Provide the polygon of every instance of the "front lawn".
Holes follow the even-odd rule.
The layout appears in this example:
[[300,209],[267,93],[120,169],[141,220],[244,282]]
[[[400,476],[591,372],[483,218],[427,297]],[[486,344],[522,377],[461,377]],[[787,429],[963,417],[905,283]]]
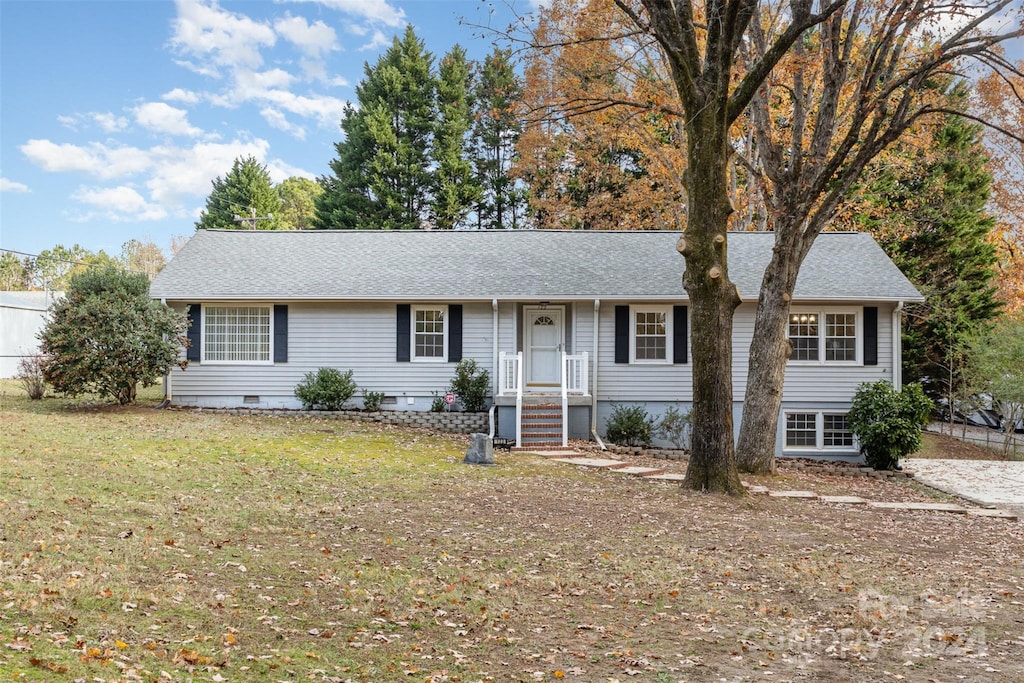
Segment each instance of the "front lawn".
[[[0,680],[57,681],[608,681],[788,681],[968,680],[1007,683],[1024,679],[1023,524],[954,515],[896,512],[758,497],[737,500],[686,493],[677,486],[560,464],[532,456],[500,454],[496,468],[464,466],[466,439],[331,420],[234,416],[183,410],[153,410],[154,397],[135,408],[117,408],[53,398],[31,403],[4,383],[0,408]],[[908,484],[874,480],[880,501],[901,493]],[[800,486],[801,472],[787,471],[786,486]]]

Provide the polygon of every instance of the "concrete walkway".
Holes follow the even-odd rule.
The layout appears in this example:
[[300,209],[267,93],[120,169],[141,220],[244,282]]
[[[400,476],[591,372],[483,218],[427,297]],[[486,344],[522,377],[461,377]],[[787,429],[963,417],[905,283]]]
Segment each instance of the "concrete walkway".
[[[856,505],[889,510],[927,511],[1006,519],[1012,521],[1024,516],[1024,462],[910,459],[900,461],[905,470],[914,472],[915,478],[925,484],[985,507],[971,508],[948,503],[924,503],[871,501],[855,496],[820,496],[812,491],[779,491],[744,483],[750,493],[780,498],[815,500],[833,504]],[[593,457],[579,453],[560,451],[552,452],[532,451],[537,454],[561,463],[606,470],[643,479],[681,481],[686,477],[678,473],[665,473],[663,469],[633,466],[626,462],[607,458]]]
[[932,459],[902,459],[901,464],[905,469],[914,472],[916,479],[925,484],[981,505],[1011,509],[1020,515],[1024,515],[1024,461],[999,461]]

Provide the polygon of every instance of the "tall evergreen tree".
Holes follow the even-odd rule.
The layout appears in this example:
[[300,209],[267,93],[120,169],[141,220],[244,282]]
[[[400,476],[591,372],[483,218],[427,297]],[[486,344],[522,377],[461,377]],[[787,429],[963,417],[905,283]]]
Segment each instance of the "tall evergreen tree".
[[249,229],[274,230],[282,227],[279,215],[281,207],[280,197],[273,186],[267,168],[251,156],[236,158],[231,169],[223,178],[219,176],[212,181],[213,189],[206,202],[206,206],[195,225],[197,229]]
[[963,364],[956,357],[966,340],[980,332],[998,315],[995,248],[987,240],[995,221],[985,210],[990,194],[991,177],[985,169],[986,153],[981,141],[981,127],[953,114],[934,133],[930,150],[905,144],[895,151],[895,158],[877,168],[861,191],[865,208],[857,218],[876,238],[886,252],[928,299],[927,303],[908,307],[903,349],[905,381],[922,381],[932,395],[944,395],[957,380],[957,368]]
[[410,25],[401,39],[395,38],[391,47],[373,66],[364,65],[365,78],[355,87],[359,108],[346,107],[341,125],[346,138],[335,145],[337,157],[329,163],[333,175],[319,178],[324,192],[317,200],[314,227],[324,229],[419,229],[427,215],[431,182],[429,148],[434,130],[436,81],[433,72],[433,58]]
[[434,228],[451,229],[459,226],[483,196],[470,162],[467,135],[472,125],[470,93],[472,74],[465,52],[458,44],[440,61],[437,94],[438,119],[435,130],[431,156],[436,166],[433,173],[433,194],[431,212]]
[[514,159],[514,149],[522,130],[517,108],[522,98],[523,86],[512,65],[510,51],[496,48],[483,62],[475,90],[476,124],[473,131],[477,142],[474,164],[483,195],[477,209],[478,227],[485,229],[503,229],[519,227],[525,211],[525,195],[516,185],[509,172]]

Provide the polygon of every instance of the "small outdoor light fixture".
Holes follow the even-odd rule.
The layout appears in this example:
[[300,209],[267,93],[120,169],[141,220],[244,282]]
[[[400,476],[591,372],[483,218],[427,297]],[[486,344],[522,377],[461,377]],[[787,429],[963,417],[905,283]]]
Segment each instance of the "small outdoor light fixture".
[[539,304],[542,310],[547,308],[550,302],[546,301],[540,301]]

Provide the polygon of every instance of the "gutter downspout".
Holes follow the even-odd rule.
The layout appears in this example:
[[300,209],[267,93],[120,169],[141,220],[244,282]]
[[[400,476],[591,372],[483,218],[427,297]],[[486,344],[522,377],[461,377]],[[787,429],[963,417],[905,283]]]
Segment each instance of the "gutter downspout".
[[900,300],[893,312],[892,331],[893,361],[893,387],[898,391],[902,391],[902,315],[904,308],[904,302]]
[[591,388],[592,405],[591,410],[591,434],[602,450],[606,452],[607,448],[597,432],[597,399],[598,391],[599,341],[599,326],[600,300],[595,298],[594,307],[593,332],[593,366]]
[[492,388],[492,404],[488,412],[489,428],[489,439],[494,440],[496,429],[496,422],[495,418],[496,408],[496,400],[498,395],[499,365],[499,346],[498,333],[499,329],[498,310],[498,301],[495,297],[491,302],[492,306]]

